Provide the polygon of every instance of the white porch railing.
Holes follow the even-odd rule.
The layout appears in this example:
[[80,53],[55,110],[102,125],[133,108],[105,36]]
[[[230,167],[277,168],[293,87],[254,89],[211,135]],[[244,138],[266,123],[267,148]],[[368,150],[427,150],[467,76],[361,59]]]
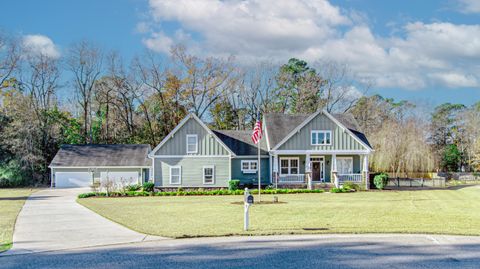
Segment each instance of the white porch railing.
[[278,182],[279,183],[304,183],[305,181],[305,175],[303,174],[293,174],[289,175],[279,175]]
[[362,182],[362,174],[338,174],[338,177],[339,183],[348,182]]

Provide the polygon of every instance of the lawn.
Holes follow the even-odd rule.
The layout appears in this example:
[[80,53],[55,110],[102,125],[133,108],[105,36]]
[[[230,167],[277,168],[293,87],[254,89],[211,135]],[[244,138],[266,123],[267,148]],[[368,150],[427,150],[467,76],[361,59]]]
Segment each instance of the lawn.
[[[132,229],[143,233],[171,237],[219,236],[253,234],[257,235],[305,233],[415,233],[480,235],[480,185],[441,190],[403,191],[380,191],[334,194],[330,193],[312,194],[297,194],[277,195],[280,201],[286,203],[254,205],[251,207],[250,222],[251,231],[243,232],[243,205],[231,204],[242,200],[244,196],[208,196],[97,198],[78,199],[79,203],[108,218]],[[263,195],[263,200],[272,200],[274,195]]]
[[34,190],[25,188],[18,189],[0,189],[0,252],[4,251],[8,249],[12,246],[12,239],[15,222],[17,217],[27,198]]

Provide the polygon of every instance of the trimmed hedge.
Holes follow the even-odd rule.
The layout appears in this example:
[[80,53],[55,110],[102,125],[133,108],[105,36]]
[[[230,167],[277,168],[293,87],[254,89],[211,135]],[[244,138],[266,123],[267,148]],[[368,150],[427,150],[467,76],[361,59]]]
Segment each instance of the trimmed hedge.
[[[108,193],[108,197],[127,197],[150,196],[201,196],[224,195],[243,195],[245,191],[241,190],[236,190],[232,191],[228,190],[217,190],[205,191],[199,190],[197,191],[187,191],[165,192],[154,192],[138,191],[116,192],[112,192]],[[321,193],[325,191],[321,189],[312,190],[304,189],[273,189],[271,190],[262,190],[261,193],[264,194],[287,194],[310,193]],[[104,192],[91,192],[78,195],[78,198],[99,197],[107,197],[107,194]],[[253,190],[249,192],[252,194],[258,194],[258,190]]]

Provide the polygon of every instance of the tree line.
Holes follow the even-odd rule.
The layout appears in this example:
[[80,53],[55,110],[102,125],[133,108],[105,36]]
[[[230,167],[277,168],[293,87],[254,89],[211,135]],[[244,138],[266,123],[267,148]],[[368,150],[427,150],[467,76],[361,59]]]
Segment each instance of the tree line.
[[330,112],[350,114],[355,118],[375,149],[370,166],[374,171],[408,172],[443,170],[480,170],[480,143],[479,138],[480,102],[470,108],[460,104],[444,104],[439,106],[427,117],[419,115],[419,107],[412,102],[395,100],[376,95],[368,95],[370,83],[360,83],[345,65],[332,62],[317,62],[310,65],[305,61],[293,58],[281,65],[265,62],[245,66],[237,63],[234,57],[205,57],[191,54],[181,45],[173,46],[169,56],[161,56],[147,51],[126,62],[118,53],[102,49],[90,42],[82,41],[71,45],[60,58],[43,54],[27,52],[18,39],[3,35],[0,39],[0,185],[49,184],[48,164],[62,144],[144,143],[156,146],[179,122],[189,112],[193,112],[215,129],[252,129],[258,111],[266,113],[308,114],[323,108]]

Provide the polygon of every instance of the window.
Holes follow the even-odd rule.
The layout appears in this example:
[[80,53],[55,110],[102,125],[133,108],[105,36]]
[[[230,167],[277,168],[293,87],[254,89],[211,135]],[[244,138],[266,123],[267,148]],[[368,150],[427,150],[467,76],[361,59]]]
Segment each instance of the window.
[[203,169],[203,183],[206,184],[214,184],[214,166],[204,166]]
[[330,131],[311,131],[311,145],[330,145],[331,143],[331,136],[332,132]]
[[353,158],[351,157],[337,157],[337,170],[339,174],[352,174],[353,172]]
[[170,168],[170,184],[181,184],[181,166],[173,166],[171,167]]
[[299,174],[299,159],[297,158],[280,158],[280,174],[284,175],[295,174]]
[[195,134],[188,134],[187,137],[187,154],[190,153],[197,153],[198,151],[198,136]]
[[257,171],[257,164],[258,164],[256,160],[242,160],[241,163],[241,168],[242,172],[246,174],[251,173],[256,173]]

